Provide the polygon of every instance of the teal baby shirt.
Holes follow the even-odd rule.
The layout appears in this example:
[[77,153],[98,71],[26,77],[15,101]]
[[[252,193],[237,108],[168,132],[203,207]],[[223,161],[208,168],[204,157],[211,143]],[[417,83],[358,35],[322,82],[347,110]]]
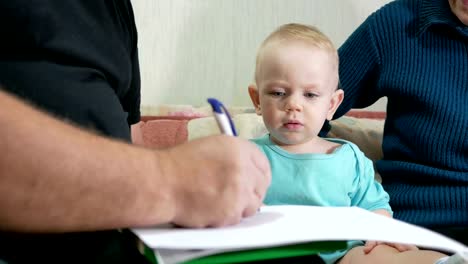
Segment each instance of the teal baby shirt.
[[371,211],[379,209],[385,209],[391,212],[388,195],[383,189],[380,183],[374,180],[374,171],[372,162],[361,152],[355,144],[341,139],[326,139],[343,145],[330,154],[297,154],[289,153],[270,141],[269,134],[251,141],[257,144],[269,160],[272,172],[272,182],[267,192],[264,203],[270,205],[287,204],[325,206],[357,206]]
[[[389,196],[383,189],[380,183],[374,180],[374,171],[372,162],[363,154],[355,144],[341,139],[325,139],[342,145],[331,154],[295,154],[287,152],[272,142],[268,135],[252,140],[263,152],[269,160],[272,172],[272,181],[263,203],[270,205],[283,205],[281,204],[324,206],[357,206],[372,211],[379,209],[384,209],[392,213],[389,203]],[[329,254],[321,254],[322,259],[327,263],[333,263],[344,255],[347,250]],[[362,244],[350,240],[348,249],[354,246]]]

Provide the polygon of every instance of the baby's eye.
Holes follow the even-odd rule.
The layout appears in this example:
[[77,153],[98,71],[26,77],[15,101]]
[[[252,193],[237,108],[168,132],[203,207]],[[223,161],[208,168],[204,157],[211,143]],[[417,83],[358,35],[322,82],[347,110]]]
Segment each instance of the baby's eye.
[[305,93],[304,96],[308,98],[312,98],[317,97],[317,94],[313,93]]
[[273,91],[269,93],[271,94],[270,95],[277,97],[281,97],[286,95],[286,93],[281,91]]

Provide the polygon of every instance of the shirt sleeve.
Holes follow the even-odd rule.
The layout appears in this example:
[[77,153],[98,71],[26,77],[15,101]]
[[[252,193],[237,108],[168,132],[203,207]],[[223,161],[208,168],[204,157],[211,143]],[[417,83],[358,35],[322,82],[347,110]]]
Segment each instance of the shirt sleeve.
[[125,98],[122,103],[124,109],[128,114],[127,121],[129,125],[135,124],[139,122],[141,117],[140,107],[141,99],[141,84],[139,64],[138,50],[136,49],[133,55],[132,62],[132,77],[131,86]]
[[356,171],[354,180],[352,186],[352,192],[350,193],[351,203],[352,206],[357,206],[370,211],[374,211],[380,209],[386,209],[391,215],[393,213],[389,204],[389,196],[380,183],[375,180],[374,175],[374,170],[372,161],[365,156],[356,146],[353,146],[356,158]]
[[379,49],[374,37],[375,31],[375,20],[379,18],[375,13],[368,17],[366,21],[360,25],[338,50],[340,63],[339,64],[340,88],[344,90],[344,99],[334,116],[334,119],[341,117],[352,108],[363,108],[371,105],[381,97],[378,93],[377,87],[380,63]]

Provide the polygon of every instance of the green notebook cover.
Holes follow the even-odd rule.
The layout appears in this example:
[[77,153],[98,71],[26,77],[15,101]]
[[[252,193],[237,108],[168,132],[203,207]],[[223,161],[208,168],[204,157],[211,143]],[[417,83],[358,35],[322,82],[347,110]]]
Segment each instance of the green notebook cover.
[[[246,250],[222,253],[206,256],[183,262],[185,264],[216,264],[239,263],[277,259],[314,255],[321,252],[338,250],[346,248],[346,241],[322,241],[320,242],[314,242],[266,248],[259,248]],[[145,256],[153,263],[157,264],[158,263],[152,249],[145,247]]]

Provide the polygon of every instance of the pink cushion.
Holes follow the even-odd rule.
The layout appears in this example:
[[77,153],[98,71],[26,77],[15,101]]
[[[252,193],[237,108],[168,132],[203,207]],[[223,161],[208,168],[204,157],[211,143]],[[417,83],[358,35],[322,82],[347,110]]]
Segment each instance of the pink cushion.
[[[132,127],[132,140],[134,144],[140,145],[152,148],[166,148],[188,141],[188,132],[187,125],[189,121],[199,117],[195,116],[183,116],[172,115],[168,116],[141,116],[142,121]],[[381,120],[385,120],[386,113],[384,112],[365,111],[357,110],[352,110],[345,115],[348,116],[358,118],[364,118]]]
[[380,111],[375,111],[357,110],[351,110],[345,115],[348,116],[358,118],[376,119],[380,120],[384,120],[386,117],[386,112]]
[[188,119],[151,119],[146,121],[142,121],[135,125],[132,129],[132,140],[134,144],[141,145],[152,148],[165,148],[179,144],[187,141],[188,135],[187,125]]

